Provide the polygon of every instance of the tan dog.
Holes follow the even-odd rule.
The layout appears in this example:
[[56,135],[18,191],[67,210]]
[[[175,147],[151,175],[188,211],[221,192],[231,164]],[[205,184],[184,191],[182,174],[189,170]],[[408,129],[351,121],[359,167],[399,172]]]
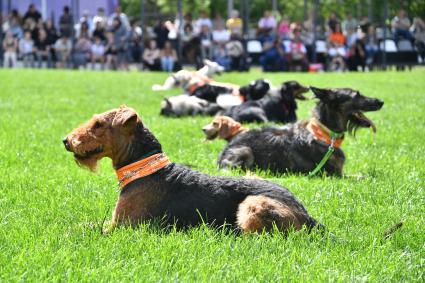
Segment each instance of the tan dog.
[[248,129],[244,128],[240,123],[227,116],[217,116],[211,123],[203,127],[202,130],[206,136],[206,140],[212,140],[216,138],[220,138],[225,140],[229,142],[237,135],[248,131]]

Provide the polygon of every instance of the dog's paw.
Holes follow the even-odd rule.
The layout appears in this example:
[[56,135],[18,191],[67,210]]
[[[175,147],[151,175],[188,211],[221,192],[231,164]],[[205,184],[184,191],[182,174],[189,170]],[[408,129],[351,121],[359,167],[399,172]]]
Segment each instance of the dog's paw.
[[111,221],[108,221],[104,223],[102,229],[102,234],[105,235],[111,234],[115,229],[116,228],[116,224]]

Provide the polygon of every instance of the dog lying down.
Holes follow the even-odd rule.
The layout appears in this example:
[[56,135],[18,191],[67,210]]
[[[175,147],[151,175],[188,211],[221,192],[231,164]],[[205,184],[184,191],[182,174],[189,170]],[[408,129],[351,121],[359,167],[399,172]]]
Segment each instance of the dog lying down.
[[220,112],[233,106],[241,104],[243,99],[245,101],[256,100],[260,99],[266,95],[270,89],[270,85],[268,81],[260,79],[252,82],[248,85],[239,88],[239,94],[242,98],[242,100],[239,97],[232,94],[226,94],[218,95],[215,103],[193,96],[186,94],[165,98],[161,103],[161,107],[160,114],[166,116],[172,116],[179,117],[191,115],[206,115],[213,116]]
[[270,122],[270,121],[283,123],[294,122],[297,120],[296,112],[297,108],[297,104],[295,99],[305,100],[303,93],[309,92],[309,88],[302,85],[296,81],[287,81],[282,84],[280,88],[271,88],[265,96],[260,99],[253,101],[247,101],[239,105],[230,107],[221,113],[222,115],[230,117],[239,122],[257,122],[261,123]]
[[303,226],[308,230],[321,225],[312,218],[304,207],[291,192],[280,186],[265,180],[215,176],[210,176],[190,169],[184,166],[171,162],[163,152],[159,142],[143,123],[141,119],[133,109],[123,106],[104,113],[95,115],[88,121],[68,134],[63,142],[67,151],[72,152],[77,163],[93,170],[96,166],[97,161],[105,157],[110,157],[117,174],[121,190],[112,218],[112,226],[129,225],[135,226],[142,222],[156,219],[167,226],[174,225],[180,229],[207,223],[215,228],[228,225],[233,229],[243,232],[259,232],[276,228],[285,233],[290,229],[300,230]]
[[[219,155],[218,164],[220,168],[238,167],[245,169],[255,169],[270,170],[276,173],[294,172],[299,173],[325,172],[330,175],[341,176],[345,159],[344,153],[340,147],[343,141],[345,131],[354,134],[359,127],[376,129],[372,121],[365,116],[362,112],[379,110],[385,104],[382,100],[366,97],[359,92],[348,88],[334,89],[323,89],[311,87],[314,94],[319,100],[313,111],[313,116],[310,120],[286,125],[282,127],[268,127],[257,129],[251,129],[243,134],[235,135]],[[329,147],[333,148],[329,159],[323,159],[329,152]],[[322,167],[318,167],[322,160],[326,162]]]
[[225,69],[224,67],[215,62],[205,59],[204,62],[204,67],[194,72],[186,70],[181,70],[175,73],[166,79],[163,85],[154,84],[152,87],[152,91],[162,91],[169,90],[176,87],[182,87],[187,94],[189,89],[193,85],[194,85],[208,81],[216,75],[222,73]]
[[249,129],[244,128],[240,123],[227,116],[216,116],[211,123],[207,125],[202,128],[207,140],[212,140],[217,138],[227,140],[225,141],[229,142],[236,136],[240,134],[246,133]]

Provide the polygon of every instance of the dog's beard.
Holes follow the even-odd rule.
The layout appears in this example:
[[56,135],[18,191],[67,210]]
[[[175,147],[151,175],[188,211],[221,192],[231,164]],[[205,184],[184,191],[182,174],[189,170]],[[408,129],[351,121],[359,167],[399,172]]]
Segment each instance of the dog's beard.
[[97,148],[91,151],[80,154],[74,153],[74,158],[77,164],[82,167],[86,168],[93,172],[96,171],[97,165],[97,161],[101,158],[100,153],[104,152],[102,147],[97,147]]
[[376,133],[376,127],[373,122],[362,113],[363,112],[357,111],[359,112],[354,112],[349,115],[349,118],[347,124],[347,129],[350,134],[354,136],[355,136],[358,128],[371,128],[374,133]]
[[95,172],[97,169],[97,165],[98,159],[94,157],[86,157],[86,158],[74,156],[74,158],[76,162],[79,166],[87,169],[93,172]]
[[214,140],[216,137],[217,139],[218,133],[219,132],[217,132],[210,134],[206,135],[206,140]]

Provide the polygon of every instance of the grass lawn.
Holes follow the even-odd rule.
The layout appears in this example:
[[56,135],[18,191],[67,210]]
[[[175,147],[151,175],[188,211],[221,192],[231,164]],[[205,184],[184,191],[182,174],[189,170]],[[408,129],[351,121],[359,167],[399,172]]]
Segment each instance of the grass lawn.
[[[202,227],[183,232],[166,233],[148,225],[135,229],[119,229],[107,236],[98,233],[102,220],[110,216],[118,195],[117,181],[109,160],[101,161],[98,175],[77,167],[71,154],[64,150],[61,140],[71,130],[97,113],[126,104],[135,108],[163,145],[164,150],[173,161],[194,165],[196,169],[215,175],[225,174],[216,169],[217,156],[224,145],[223,141],[203,142],[201,127],[212,119],[207,117],[168,119],[159,116],[159,103],[164,95],[178,94],[179,90],[153,94],[150,88],[153,83],[161,83],[168,75],[147,73],[0,70],[0,282],[21,281],[116,281],[209,281],[213,282],[232,281],[421,281],[425,281],[425,145],[425,71],[346,74],[265,74],[257,72],[222,75],[218,80],[244,85],[253,79],[266,77],[277,84],[285,80],[296,79],[305,84],[321,87],[352,87],[360,90],[366,95],[385,99],[383,110],[368,115],[376,124],[378,131],[376,137],[368,130],[359,130],[356,138],[348,137],[343,145],[347,158],[345,169],[346,178],[310,178],[295,175],[273,176],[259,171],[260,176],[287,187],[304,203],[311,215],[326,225],[336,236],[335,241],[322,239],[317,235],[308,235],[304,232],[292,233],[286,238],[278,233],[238,236]],[[387,240],[382,240],[383,231],[403,219],[406,223]],[[314,101],[299,102],[299,118],[308,118]]]

